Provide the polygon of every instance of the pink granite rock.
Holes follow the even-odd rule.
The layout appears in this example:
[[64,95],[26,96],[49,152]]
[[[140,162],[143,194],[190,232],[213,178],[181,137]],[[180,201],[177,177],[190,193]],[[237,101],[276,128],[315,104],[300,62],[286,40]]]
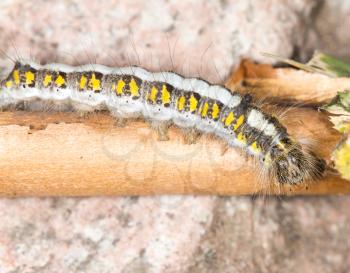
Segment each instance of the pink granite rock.
[[206,1],[202,0],[186,1],[144,1],[140,0],[126,1],[55,1],[6,1],[0,3],[1,49],[13,57],[33,58],[41,62],[59,61],[71,64],[95,62],[111,65],[139,64],[153,70],[174,70],[183,74],[193,76],[201,76],[210,81],[221,82],[231,69],[243,57],[250,57],[257,60],[274,61],[271,59],[263,59],[260,52],[271,52],[285,56],[289,56],[306,41],[308,32],[307,23],[312,21],[310,15],[317,6],[319,1],[296,1],[292,3],[275,0],[265,1]]

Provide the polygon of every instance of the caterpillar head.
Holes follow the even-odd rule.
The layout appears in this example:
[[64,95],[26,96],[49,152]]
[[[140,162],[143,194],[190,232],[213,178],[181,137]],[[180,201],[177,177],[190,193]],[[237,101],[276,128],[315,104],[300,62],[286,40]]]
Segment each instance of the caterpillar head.
[[316,155],[309,151],[303,151],[301,145],[293,145],[292,147],[286,150],[280,151],[276,157],[272,160],[271,164],[271,168],[272,176],[276,178],[277,182],[281,184],[289,184],[294,185],[299,184],[306,180],[311,179],[311,180],[316,179],[322,177],[325,170],[326,164],[323,159],[319,159]]

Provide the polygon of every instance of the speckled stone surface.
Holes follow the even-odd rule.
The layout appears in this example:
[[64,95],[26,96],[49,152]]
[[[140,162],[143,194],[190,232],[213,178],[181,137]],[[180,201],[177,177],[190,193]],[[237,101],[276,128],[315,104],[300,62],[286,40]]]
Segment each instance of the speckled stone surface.
[[[349,251],[350,221],[350,197],[273,198],[227,197],[156,196],[154,197],[94,198],[46,198],[0,199],[0,273],[17,272],[137,272],[346,272],[350,269]],[[112,1],[71,0],[60,1],[8,0],[0,2],[0,48],[2,52],[1,68],[10,62],[6,55],[35,59],[41,62],[57,61],[72,64],[95,62],[111,65],[139,64],[153,70],[173,70],[189,76],[201,76],[209,81],[220,82],[243,56],[262,61],[272,61],[261,57],[260,52],[266,51],[288,56],[308,57],[312,48],[321,48],[349,58],[348,44],[350,1],[323,1],[309,0],[287,1],[270,0],[266,1],[227,0],[223,1],[188,0],[182,1]]]
[[272,61],[271,59],[263,59],[260,53],[266,51],[288,56],[304,44],[310,29],[304,26],[313,20],[308,16],[318,7],[318,1],[282,1],[277,0],[261,1],[213,1],[197,0],[175,1],[144,1],[140,0],[126,1],[94,1],[90,0],[64,1],[51,1],[39,0],[17,1],[13,0],[0,2],[0,25],[1,49],[12,56],[31,58],[41,62],[59,61],[71,64],[95,62],[111,65],[119,65],[138,64],[154,70],[164,70],[171,69],[186,75],[203,77],[208,80],[220,82],[242,57],[250,57],[257,60]]
[[348,255],[350,248],[347,238],[350,234],[350,217],[348,210],[350,199],[346,197],[254,199],[247,197],[222,198],[214,197],[205,197],[163,196],[165,197],[101,198],[60,198],[0,200],[0,272],[7,272],[252,272],[347,272],[350,265]]

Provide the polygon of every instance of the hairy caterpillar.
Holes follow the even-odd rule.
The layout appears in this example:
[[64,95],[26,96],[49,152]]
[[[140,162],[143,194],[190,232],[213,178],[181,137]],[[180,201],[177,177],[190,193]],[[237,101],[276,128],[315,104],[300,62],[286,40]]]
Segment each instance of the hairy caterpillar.
[[320,178],[325,170],[325,162],[317,157],[311,152],[306,150],[289,136],[286,130],[275,117],[263,112],[260,108],[253,104],[250,95],[241,95],[236,92],[232,92],[222,86],[210,84],[203,80],[195,78],[185,78],[173,72],[152,73],[139,67],[129,67],[113,68],[100,65],[88,65],[77,67],[55,64],[42,65],[31,62],[17,62],[7,77],[0,82],[0,107],[5,108],[23,102],[47,101],[80,111],[91,111],[103,109],[108,109],[112,115],[118,118],[142,117],[151,121],[157,126],[162,136],[166,135],[167,125],[171,122],[180,127],[185,129],[211,133],[225,140],[229,145],[243,148],[251,155],[259,159],[262,167],[271,178],[281,184],[298,184],[308,179]]

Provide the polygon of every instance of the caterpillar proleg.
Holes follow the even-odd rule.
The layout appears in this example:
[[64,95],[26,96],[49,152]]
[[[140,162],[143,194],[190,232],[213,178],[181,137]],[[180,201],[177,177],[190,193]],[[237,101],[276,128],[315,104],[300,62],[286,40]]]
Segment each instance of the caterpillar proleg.
[[288,133],[285,127],[273,116],[265,112],[254,104],[250,95],[242,95],[219,85],[215,85],[198,78],[185,78],[173,72],[163,72],[153,73],[136,66],[115,68],[99,65],[88,65],[76,67],[59,64],[52,64],[42,65],[32,62],[16,62],[13,69],[0,83],[0,107],[7,108],[22,103],[48,102],[65,109],[73,109],[83,113],[98,110],[107,110],[118,119],[141,117],[150,121],[161,133],[161,139],[166,140],[166,127],[172,123],[183,129],[190,131],[198,131],[212,134],[224,140],[231,146],[243,148],[248,154],[257,158],[262,167],[273,181],[282,184],[299,184],[309,179],[316,179],[322,176],[325,169],[325,162],[292,138]]

